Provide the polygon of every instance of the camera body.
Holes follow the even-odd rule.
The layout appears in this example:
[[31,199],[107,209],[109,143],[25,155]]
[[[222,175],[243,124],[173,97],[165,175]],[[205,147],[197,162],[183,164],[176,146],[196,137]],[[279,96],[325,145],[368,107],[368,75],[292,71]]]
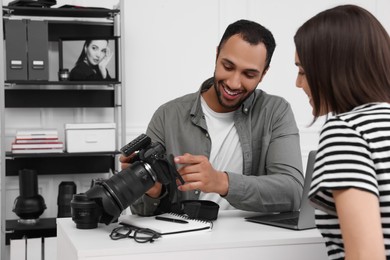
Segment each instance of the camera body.
[[153,143],[148,135],[142,134],[125,146],[121,148],[121,153],[127,156],[134,154],[130,166],[106,180],[97,181],[89,190],[84,193],[74,195],[71,204],[72,220],[76,223],[76,227],[82,229],[87,229],[96,228],[98,223],[103,223],[107,225],[117,220],[121,212],[137,200],[158,181],[164,185],[175,183],[177,178],[184,184],[183,180],[177,171],[173,161],[173,155],[167,156],[165,148],[162,144],[157,142]]

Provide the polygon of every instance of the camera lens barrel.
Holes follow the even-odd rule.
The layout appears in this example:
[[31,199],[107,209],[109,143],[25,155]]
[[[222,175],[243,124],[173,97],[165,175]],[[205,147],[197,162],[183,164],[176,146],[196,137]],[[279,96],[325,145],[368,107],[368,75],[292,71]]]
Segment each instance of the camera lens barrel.
[[147,163],[142,163],[138,161],[112,177],[105,182],[105,185],[109,191],[111,195],[117,202],[119,206],[121,211],[126,208],[139,198],[149,189],[154,185],[155,181],[155,174],[151,168]]

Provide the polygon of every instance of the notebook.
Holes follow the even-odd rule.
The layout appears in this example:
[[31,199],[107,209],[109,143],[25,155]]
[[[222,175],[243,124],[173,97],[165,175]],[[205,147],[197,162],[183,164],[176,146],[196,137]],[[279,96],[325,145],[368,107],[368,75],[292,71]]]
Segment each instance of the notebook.
[[120,218],[120,222],[126,224],[134,226],[140,228],[146,228],[151,229],[163,235],[182,233],[189,232],[205,230],[211,230],[213,226],[213,223],[208,221],[193,219],[191,219],[183,215],[172,213],[165,213],[156,216],[144,217],[136,215],[128,215]]
[[246,220],[251,222],[270,225],[280,227],[296,230],[302,230],[306,229],[315,228],[314,208],[309,204],[308,193],[309,193],[312,177],[315,159],[316,151],[311,151],[309,154],[307,164],[305,177],[303,191],[300,208],[298,211],[261,215],[257,216],[247,217]]

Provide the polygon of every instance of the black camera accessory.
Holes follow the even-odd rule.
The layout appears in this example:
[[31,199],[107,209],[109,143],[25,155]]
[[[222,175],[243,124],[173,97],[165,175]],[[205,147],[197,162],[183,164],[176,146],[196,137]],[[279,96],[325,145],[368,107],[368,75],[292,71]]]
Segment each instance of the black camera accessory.
[[190,219],[195,219],[211,221],[216,220],[218,216],[219,209],[219,205],[216,203],[212,201],[204,200],[182,200],[181,203],[182,212],[187,215]]
[[59,184],[58,191],[57,203],[58,207],[58,212],[57,216],[58,218],[67,217],[71,217],[71,208],[70,203],[74,194],[76,194],[76,189],[77,191],[76,184],[72,181],[64,181]]
[[24,169],[19,171],[19,182],[20,196],[17,197],[14,202],[13,211],[16,215],[20,217],[19,222],[25,224],[34,224],[38,222],[39,216],[43,213],[46,208],[45,202],[42,196],[38,194],[37,173],[35,170]]
[[144,134],[142,134],[121,148],[120,151],[121,151],[123,155],[128,156],[132,154],[134,152],[139,150],[140,148],[148,146],[151,142],[151,138]]
[[169,163],[168,165],[171,171],[169,172],[172,174],[172,178],[178,178],[181,184],[184,185],[185,183],[184,179],[182,177],[178,172],[176,168],[173,166],[175,165],[174,160],[174,156],[171,154],[170,154],[167,159]]
[[71,202],[72,214],[72,219],[76,224],[76,228],[81,229],[88,229],[97,228],[98,224],[101,214],[101,208],[94,202],[96,201],[91,200],[87,197],[85,193],[82,193],[73,195],[73,198]]
[[60,69],[58,73],[59,81],[66,81],[70,78],[69,77],[70,74],[68,69]]

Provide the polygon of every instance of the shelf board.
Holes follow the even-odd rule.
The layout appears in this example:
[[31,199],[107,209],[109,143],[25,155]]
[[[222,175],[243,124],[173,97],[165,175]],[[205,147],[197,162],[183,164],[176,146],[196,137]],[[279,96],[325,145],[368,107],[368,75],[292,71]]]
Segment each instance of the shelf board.
[[118,9],[94,8],[92,7],[89,8],[85,7],[81,7],[45,8],[32,7],[14,6],[3,6],[3,15],[14,15],[37,16],[60,17],[71,17],[104,18],[112,18],[121,11]]
[[103,173],[115,170],[115,156],[120,152],[116,151],[114,152],[77,153],[53,153],[31,154],[13,154],[10,152],[6,152],[6,176],[18,176],[19,170],[26,169],[32,169],[36,170],[38,175],[47,175],[70,174],[80,174]]
[[10,239],[21,239],[24,237],[30,238],[51,237],[56,237],[57,233],[56,226],[56,218],[41,218],[37,223],[32,225],[22,224],[17,221],[19,220],[6,220],[6,245],[10,245]]
[[48,32],[49,42],[57,41],[61,38],[88,37],[111,37],[116,35],[114,28],[114,21],[113,17],[119,13],[119,10],[100,9],[88,8],[47,8],[25,7],[3,7],[3,19],[31,19],[31,17],[35,17],[35,19],[41,19],[48,22]]
[[38,80],[6,80],[5,82],[6,84],[25,85],[73,85],[71,86],[78,85],[97,85],[101,86],[108,85],[113,85],[120,84],[120,81],[58,81]]
[[105,90],[93,90],[87,89],[81,90],[59,89],[61,90],[43,89],[5,89],[5,108],[60,108],[93,107],[115,107],[115,94],[113,89]]
[[86,152],[70,153],[66,152],[60,153],[39,153],[19,154],[15,154],[10,151],[6,152],[6,157],[9,158],[19,158],[30,157],[28,158],[35,157],[49,157],[47,156],[54,157],[75,157],[94,156],[98,156],[115,155],[120,153],[119,151],[107,152]]

